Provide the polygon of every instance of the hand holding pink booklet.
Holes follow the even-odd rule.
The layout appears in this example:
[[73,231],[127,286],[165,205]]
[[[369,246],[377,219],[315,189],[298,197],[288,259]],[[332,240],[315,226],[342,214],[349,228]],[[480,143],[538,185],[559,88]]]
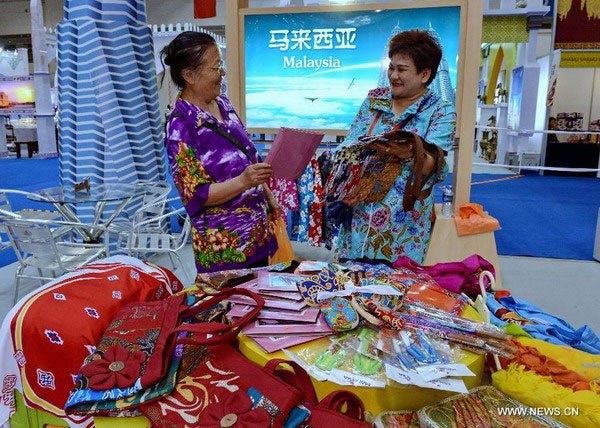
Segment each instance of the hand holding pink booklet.
[[265,161],[271,165],[273,169],[273,177],[277,178],[296,179],[300,177],[310,162],[325,134],[305,130],[281,127],[279,130]]

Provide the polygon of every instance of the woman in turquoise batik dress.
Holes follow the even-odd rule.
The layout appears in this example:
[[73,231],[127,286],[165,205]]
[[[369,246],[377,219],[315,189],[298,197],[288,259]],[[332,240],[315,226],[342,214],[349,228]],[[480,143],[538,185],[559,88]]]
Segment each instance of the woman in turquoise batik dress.
[[[390,65],[387,71],[391,86],[378,88],[369,92],[358,113],[341,148],[367,134],[375,135],[388,132],[394,128],[414,132],[430,143],[437,145],[446,152],[452,149],[455,131],[456,115],[453,105],[444,101],[428,87],[435,77],[442,54],[439,44],[429,32],[421,30],[411,30],[396,34],[390,41],[389,48]],[[401,256],[407,256],[419,263],[423,262],[430,239],[432,222],[433,194],[422,201],[417,201],[412,211],[404,211],[402,205],[404,189],[412,164],[411,160],[404,162],[401,173],[384,199],[380,203],[358,204],[346,200],[350,205],[354,205],[351,230],[341,230],[337,240],[337,257],[344,259],[383,259],[394,261]],[[381,149],[405,159],[403,148],[390,144]],[[428,156],[424,173],[434,168],[433,156]],[[443,180],[447,174],[447,166],[438,179]]]

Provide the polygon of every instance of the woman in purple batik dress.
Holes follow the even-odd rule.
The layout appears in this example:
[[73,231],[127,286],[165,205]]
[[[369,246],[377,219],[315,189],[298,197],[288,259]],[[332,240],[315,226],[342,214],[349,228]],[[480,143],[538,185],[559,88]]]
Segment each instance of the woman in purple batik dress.
[[172,81],[182,90],[166,126],[166,143],[171,170],[178,191],[193,224],[192,232],[195,263],[199,273],[268,265],[268,256],[275,252],[277,246],[270,227],[269,210],[276,215],[277,205],[264,183],[272,174],[271,166],[262,162],[244,126],[229,100],[220,94],[222,80],[225,74],[220,51],[214,39],[208,34],[188,31],[180,34],[162,50],[161,55],[165,65],[170,67]]

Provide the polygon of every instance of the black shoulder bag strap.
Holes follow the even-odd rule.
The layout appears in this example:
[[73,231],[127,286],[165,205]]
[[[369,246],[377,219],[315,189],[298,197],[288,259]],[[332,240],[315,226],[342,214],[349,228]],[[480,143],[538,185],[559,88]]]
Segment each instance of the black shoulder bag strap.
[[239,150],[243,152],[246,157],[254,164],[256,162],[254,157],[252,157],[247,148],[238,140],[228,132],[224,130],[214,123],[205,121],[201,125],[201,127],[205,127],[211,130],[225,138],[235,145]]
[[[242,143],[229,133],[221,128],[216,124],[212,122],[207,121],[203,121],[200,127],[205,127],[218,134],[225,138],[238,148],[252,163],[256,162],[247,149]],[[169,118],[169,121],[177,117],[185,117],[182,115],[177,110],[173,110]],[[166,124],[165,126],[165,132],[166,130]]]

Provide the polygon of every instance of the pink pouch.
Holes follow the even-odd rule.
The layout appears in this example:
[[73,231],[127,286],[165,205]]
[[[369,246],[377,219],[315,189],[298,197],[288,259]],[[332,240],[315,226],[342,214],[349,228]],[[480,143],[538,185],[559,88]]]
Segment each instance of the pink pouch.
[[[464,293],[471,298],[475,298],[480,293],[479,280],[479,276],[482,271],[490,271],[495,278],[495,270],[492,264],[479,255],[475,254],[468,257],[460,262],[452,262],[440,263],[429,266],[424,266],[405,256],[401,257],[393,263],[393,268],[407,268],[415,272],[423,272],[429,275],[442,287],[447,290],[457,293]],[[492,288],[487,276],[484,280],[486,290]]]

